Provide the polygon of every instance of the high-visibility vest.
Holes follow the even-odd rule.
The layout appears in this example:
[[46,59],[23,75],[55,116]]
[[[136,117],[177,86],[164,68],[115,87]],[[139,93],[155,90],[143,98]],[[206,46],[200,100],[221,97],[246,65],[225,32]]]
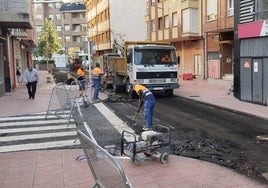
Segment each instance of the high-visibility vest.
[[102,70],[98,67],[95,67],[92,71],[93,79],[100,79],[101,71]]

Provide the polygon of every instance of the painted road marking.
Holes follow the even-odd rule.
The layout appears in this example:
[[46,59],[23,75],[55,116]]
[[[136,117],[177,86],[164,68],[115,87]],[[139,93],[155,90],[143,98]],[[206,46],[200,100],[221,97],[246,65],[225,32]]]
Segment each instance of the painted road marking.
[[34,150],[41,149],[56,148],[60,147],[73,146],[78,145],[80,144],[79,140],[75,142],[73,141],[75,140],[64,140],[62,141],[49,142],[39,143],[26,144],[16,145],[4,146],[0,147],[0,152],[12,152],[17,151]]
[[262,135],[255,137],[258,139],[256,140],[268,141],[268,135]]
[[[102,103],[95,103],[94,105],[99,111],[114,127],[121,135],[123,131],[127,131],[135,134],[137,138],[138,135],[136,135],[134,130],[132,129],[124,122],[117,116],[106,106]],[[125,138],[128,142],[134,141],[133,135],[127,134],[126,133]]]
[[[6,117],[0,118],[0,121],[4,122],[5,121],[13,121],[13,122],[15,121],[30,120],[42,119],[46,121],[48,119],[54,119],[59,117],[55,115],[48,115],[46,120],[45,118],[45,115],[40,115],[42,116],[38,115],[34,116],[35,115],[29,115],[31,116],[26,116],[10,117]],[[69,117],[69,115],[67,114],[62,114],[64,115],[59,115],[60,117],[65,118]]]
[[64,119],[57,119],[55,120],[49,120],[33,121],[24,121],[8,122],[4,122],[0,123],[0,127],[3,128],[3,127],[18,126],[24,126],[33,125],[31,126],[38,125],[44,125],[45,122],[45,125],[54,124],[67,124],[68,122],[68,120]]
[[0,134],[9,133],[26,132],[35,131],[39,131],[56,130],[65,129],[74,128],[75,130],[76,126],[72,125],[72,124],[67,127],[67,125],[50,126],[46,126],[44,123],[44,126],[40,127],[36,127],[24,128],[8,129],[0,129]]
[[69,132],[64,132],[48,133],[37,134],[23,135],[15,136],[1,137],[1,142],[4,142],[19,141],[31,139],[35,139],[48,138],[69,136],[73,136],[77,135],[77,132],[75,131],[67,131]]

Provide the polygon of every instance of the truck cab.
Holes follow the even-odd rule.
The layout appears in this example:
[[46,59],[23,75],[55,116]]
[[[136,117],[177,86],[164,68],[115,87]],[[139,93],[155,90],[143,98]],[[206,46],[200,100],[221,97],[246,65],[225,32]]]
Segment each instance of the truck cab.
[[173,89],[179,88],[178,77],[178,58],[176,57],[175,48],[169,45],[143,44],[139,44],[135,45],[129,45],[126,50],[127,64],[127,73],[128,77],[126,87],[127,92],[131,98],[136,94],[133,91],[133,84],[136,83],[143,85],[155,93],[164,93],[170,97],[173,93]]

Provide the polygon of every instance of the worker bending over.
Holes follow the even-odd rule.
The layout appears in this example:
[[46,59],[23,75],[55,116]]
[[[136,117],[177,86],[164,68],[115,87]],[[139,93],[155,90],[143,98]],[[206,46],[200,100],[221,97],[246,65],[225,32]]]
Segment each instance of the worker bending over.
[[152,129],[153,125],[153,115],[155,103],[155,98],[152,92],[148,89],[142,85],[138,84],[135,84],[134,87],[134,91],[138,94],[139,98],[139,106],[137,112],[139,112],[143,104],[144,105],[144,109],[145,127],[142,129],[144,130],[148,130]]

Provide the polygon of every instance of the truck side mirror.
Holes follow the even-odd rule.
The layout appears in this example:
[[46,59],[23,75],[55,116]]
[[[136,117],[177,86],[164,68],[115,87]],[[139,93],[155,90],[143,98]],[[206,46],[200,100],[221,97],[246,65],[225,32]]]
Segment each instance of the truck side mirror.
[[178,64],[180,65],[180,56],[178,56],[177,59]]

